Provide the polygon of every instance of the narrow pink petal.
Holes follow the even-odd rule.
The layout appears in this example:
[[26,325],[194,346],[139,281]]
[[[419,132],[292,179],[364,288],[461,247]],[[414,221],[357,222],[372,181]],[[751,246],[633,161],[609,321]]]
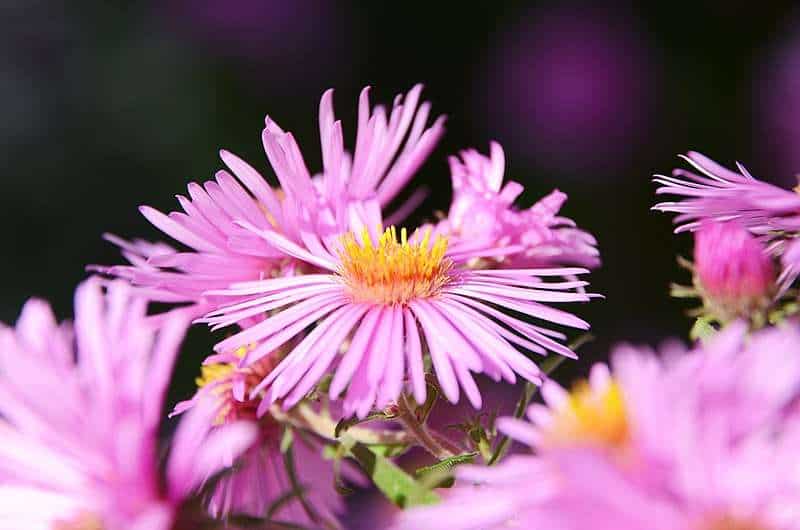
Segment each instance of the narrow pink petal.
[[446,398],[452,403],[457,403],[459,396],[459,386],[454,372],[447,355],[443,349],[440,343],[438,334],[439,330],[435,328],[431,328],[429,324],[426,324],[427,319],[419,319],[420,312],[418,306],[412,302],[409,306],[414,313],[421,325],[430,353],[437,379],[441,387]]
[[160,212],[148,206],[142,206],[139,211],[156,227],[174,239],[183,243],[196,250],[213,252],[219,250],[219,248],[206,240],[199,237],[192,232],[182,226],[174,220]]
[[240,158],[229,151],[221,150],[219,155],[223,161],[237,177],[245,185],[276,220],[281,225],[280,213],[281,211],[279,200],[271,188],[260,174],[255,169]]
[[384,308],[378,306],[370,309],[358,327],[347,351],[338,366],[335,374],[332,380],[329,394],[332,399],[338,398],[350,381],[359,364],[370,345],[370,341],[376,328],[376,323],[383,309]]
[[306,365],[296,370],[304,370],[305,374],[292,391],[284,403],[285,408],[291,407],[304,397],[320,379],[333,361],[346,337],[368,309],[366,306],[347,308],[351,311],[347,314],[343,315],[332,331],[324,336],[319,337],[318,342],[323,348],[312,357],[313,364],[305,371]]
[[466,366],[459,362],[454,362],[453,364],[459,381],[472,406],[478,411],[482,405],[482,400],[479,389]]
[[405,339],[403,333],[403,310],[399,307],[391,308],[392,315],[391,328],[391,341],[387,353],[388,360],[385,372],[383,376],[377,398],[376,404],[377,408],[383,408],[391,402],[397,400],[403,388],[404,374]]
[[413,395],[417,403],[424,403],[427,395],[427,385],[425,380],[424,367],[422,356],[421,345],[418,328],[412,312],[408,309],[403,309],[405,324],[405,341],[410,377],[413,391]]

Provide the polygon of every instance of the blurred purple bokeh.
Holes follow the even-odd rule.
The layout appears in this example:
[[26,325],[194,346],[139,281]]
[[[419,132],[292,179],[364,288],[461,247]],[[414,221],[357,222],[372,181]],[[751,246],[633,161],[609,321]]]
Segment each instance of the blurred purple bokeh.
[[[759,60],[752,77],[752,100],[754,115],[754,126],[752,130],[753,147],[757,154],[759,169],[763,168],[771,174],[762,176],[789,187],[797,186],[800,172],[800,93],[800,34],[797,23],[800,17],[792,17],[784,32],[778,32],[774,43]],[[750,168],[757,174],[756,168]]]
[[589,169],[614,171],[623,167],[631,152],[642,146],[654,109],[658,72],[651,48],[635,16],[622,10],[611,12],[598,8],[559,6],[528,11],[499,41],[489,58],[485,81],[492,108],[486,110],[489,131],[519,155],[539,166],[568,174]]
[[348,71],[357,61],[358,54],[353,45],[354,33],[351,28],[355,15],[348,4],[342,4],[329,0],[231,0],[224,2],[216,0],[169,0],[160,5],[161,15],[166,18],[179,34],[201,45],[207,53],[223,58],[240,60],[254,67],[247,72],[253,77],[266,78],[290,91],[298,88],[296,84],[330,84],[330,79]]

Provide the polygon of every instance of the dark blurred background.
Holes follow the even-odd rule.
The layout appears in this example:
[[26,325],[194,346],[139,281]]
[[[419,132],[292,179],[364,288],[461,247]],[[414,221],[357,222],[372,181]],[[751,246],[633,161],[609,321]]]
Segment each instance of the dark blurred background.
[[[34,295],[51,299],[61,316],[69,316],[73,287],[85,276],[84,264],[119,262],[116,249],[100,240],[101,232],[156,238],[158,233],[136,211],[140,203],[171,211],[189,181],[209,179],[220,166],[216,151],[223,146],[238,153],[269,175],[259,136],[266,112],[297,136],[311,168],[320,167],[316,107],[325,88],[336,87],[336,105],[352,147],[357,94],[363,85],[373,85],[373,101],[384,101],[422,81],[436,112],[448,114],[447,134],[416,179],[434,189],[421,211],[447,210],[451,188],[445,155],[470,146],[485,151],[493,138],[505,145],[509,176],[528,187],[520,204],[527,205],[556,186],[571,197],[562,212],[599,237],[604,265],[592,278],[594,289],[608,299],[574,309],[592,323],[598,339],[582,351],[583,359],[571,371],[584,371],[589,361],[603,357],[611,344],[624,339],[654,343],[669,335],[685,335],[690,323],[681,315],[686,306],[667,298],[668,282],[686,279],[674,264],[676,253],[689,253],[690,238],[673,236],[669,217],[649,211],[655,199],[649,176],[679,164],[675,154],[694,148],[728,164],[740,159],[755,175],[791,186],[800,158],[800,28],[791,3],[700,0],[642,6],[588,2],[495,3],[270,1],[168,0],[138,3],[33,1],[4,1],[0,7],[0,150],[4,174],[0,205],[2,240],[0,319],[13,322],[24,299]],[[194,331],[179,379],[188,384],[211,341],[201,330]]]

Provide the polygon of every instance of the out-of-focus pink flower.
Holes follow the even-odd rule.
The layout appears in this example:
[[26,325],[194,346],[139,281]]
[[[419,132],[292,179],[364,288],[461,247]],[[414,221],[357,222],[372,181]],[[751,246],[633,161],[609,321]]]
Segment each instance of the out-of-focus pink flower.
[[89,279],[76,290],[74,327],[57,323],[48,304],[34,299],[25,305],[15,328],[0,327],[0,512],[0,527],[48,530],[82,528],[171,530],[185,501],[209,477],[229,465],[256,437],[254,426],[240,422],[211,433],[208,427],[213,408],[203,405],[183,420],[174,436],[164,479],[159,470],[158,432],[164,398],[177,350],[188,323],[178,313],[165,319],[158,330],[146,318],[146,301],[132,298],[129,285],[113,281],[104,295],[99,279]]
[[393,227],[377,237],[365,230],[359,239],[349,233],[331,251],[318,239],[307,238],[305,249],[278,233],[252,227],[253,233],[292,256],[322,269],[323,273],[242,283],[213,294],[232,297],[235,302],[208,315],[204,320],[218,327],[231,325],[258,314],[278,310],[262,321],[217,344],[217,352],[229,351],[255,343],[242,362],[243,367],[252,364],[295,337],[313,323],[318,324],[255,389],[267,389],[261,411],[279,399],[287,409],[303,398],[331,368],[335,373],[330,386],[330,396],[336,398],[347,389],[343,413],[363,417],[397,399],[408,377],[416,401],[423,404],[426,396],[423,362],[423,344],[427,347],[443,394],[452,402],[458,401],[461,388],[475,408],[481,408],[481,396],[470,372],[515,382],[517,373],[529,381],[540,382],[540,370],[518,347],[544,354],[548,350],[574,358],[574,354],[560,342],[564,334],[525,322],[495,306],[518,311],[548,322],[584,329],[589,325],[573,315],[544,303],[589,301],[591,296],[579,291],[587,282],[572,280],[552,282],[543,278],[586,273],[585,269],[574,268],[469,270],[448,253],[446,239],[430,240],[429,235],[408,240],[404,229],[399,236]]
[[[264,149],[281,187],[273,189],[257,170],[235,155],[224,150],[219,154],[228,169],[217,172],[215,180],[188,186],[188,197],[178,196],[183,211],[166,215],[148,206],[141,207],[141,212],[158,229],[189,249],[183,251],[139,241],[129,243],[113,236],[108,238],[121,247],[131,265],[97,268],[102,272],[127,279],[142,289],[142,293],[157,301],[193,303],[195,316],[217,307],[218,301],[206,293],[211,290],[223,289],[234,283],[297,273],[298,263],[266,241],[240,225],[246,223],[260,230],[274,230],[295,243],[301,243],[308,237],[319,239],[328,246],[349,230],[358,233],[366,227],[372,231],[383,224],[382,210],[405,186],[433,148],[443,132],[443,116],[427,127],[430,110],[429,102],[420,103],[421,85],[416,85],[405,96],[397,95],[390,113],[382,106],[370,108],[368,87],[363,90],[359,99],[358,128],[353,155],[345,151],[341,122],[334,118],[332,90],[325,92],[320,103],[319,118],[323,168],[319,174],[311,175],[292,133],[283,131],[269,116],[262,134]],[[409,210],[402,205],[389,219],[401,219]],[[410,204],[414,205],[419,196],[412,195]]]
[[703,298],[720,312],[728,315],[747,316],[768,306],[775,289],[776,272],[773,262],[762,243],[735,221],[721,222],[705,221],[695,233],[694,262],[696,281],[701,291]]
[[[343,512],[344,503],[334,487],[335,480],[332,462],[322,459],[322,445],[309,436],[294,436],[291,459],[281,451],[282,427],[268,414],[259,420],[255,415],[260,400],[251,396],[252,389],[274,368],[278,358],[267,356],[247,367],[238,366],[247,349],[243,348],[232,354],[216,355],[208,358],[202,367],[202,375],[196,380],[199,388],[193,399],[178,404],[175,409],[176,414],[185,412],[206,401],[213,403],[216,413],[212,419],[215,429],[242,420],[259,421],[259,435],[250,448],[243,454],[235,471],[221,478],[209,501],[210,512],[213,516],[222,517],[232,513],[261,517],[273,506],[280,506],[272,513],[271,520],[294,524],[306,527],[326,526],[340,527],[335,514]],[[280,499],[295,488],[286,465],[292,465],[306,504],[296,496],[278,503]],[[350,467],[343,465],[343,471],[347,478],[359,480]]]
[[800,425],[792,406],[800,391],[800,331],[795,324],[760,331],[748,337],[745,323],[732,323],[706,346],[687,352],[676,345],[664,350],[659,358],[651,351],[625,346],[613,353],[613,372],[601,365],[594,367],[590,382],[569,393],[549,381],[543,388],[546,405],[532,405],[528,412],[529,421],[505,419],[498,424],[502,431],[539,451],[537,456],[514,456],[491,468],[463,466],[456,471],[461,484],[438,506],[414,509],[400,517],[397,528],[501,529],[507,527],[618,530],[792,530],[800,528],[800,481],[797,477]]
[[523,192],[523,186],[514,180],[504,183],[505,159],[502,147],[493,141],[490,147],[490,156],[486,157],[475,150],[463,150],[458,157],[450,157],[450,165],[453,187],[453,200],[447,217],[436,226],[436,233],[449,237],[451,252],[460,252],[466,257],[472,253],[477,259],[506,246],[519,249],[498,257],[499,263],[508,268],[545,267],[575,265],[591,268],[599,266],[600,261],[595,238],[588,233],[576,227],[573,220],[557,215],[567,196],[556,190],[527,209],[521,210],[513,206],[514,200]]

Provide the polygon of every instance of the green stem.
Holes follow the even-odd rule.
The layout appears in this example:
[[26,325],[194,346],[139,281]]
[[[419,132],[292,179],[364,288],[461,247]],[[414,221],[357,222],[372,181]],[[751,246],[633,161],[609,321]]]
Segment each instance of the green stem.
[[[336,423],[328,414],[318,413],[307,404],[301,404],[286,412],[278,405],[273,405],[269,412],[278,422],[287,423],[299,429],[307,430],[331,441],[337,441],[336,432]],[[406,445],[413,441],[407,433],[402,431],[380,430],[354,426],[347,429],[347,434],[359,442],[369,445],[375,444],[392,445]]]

